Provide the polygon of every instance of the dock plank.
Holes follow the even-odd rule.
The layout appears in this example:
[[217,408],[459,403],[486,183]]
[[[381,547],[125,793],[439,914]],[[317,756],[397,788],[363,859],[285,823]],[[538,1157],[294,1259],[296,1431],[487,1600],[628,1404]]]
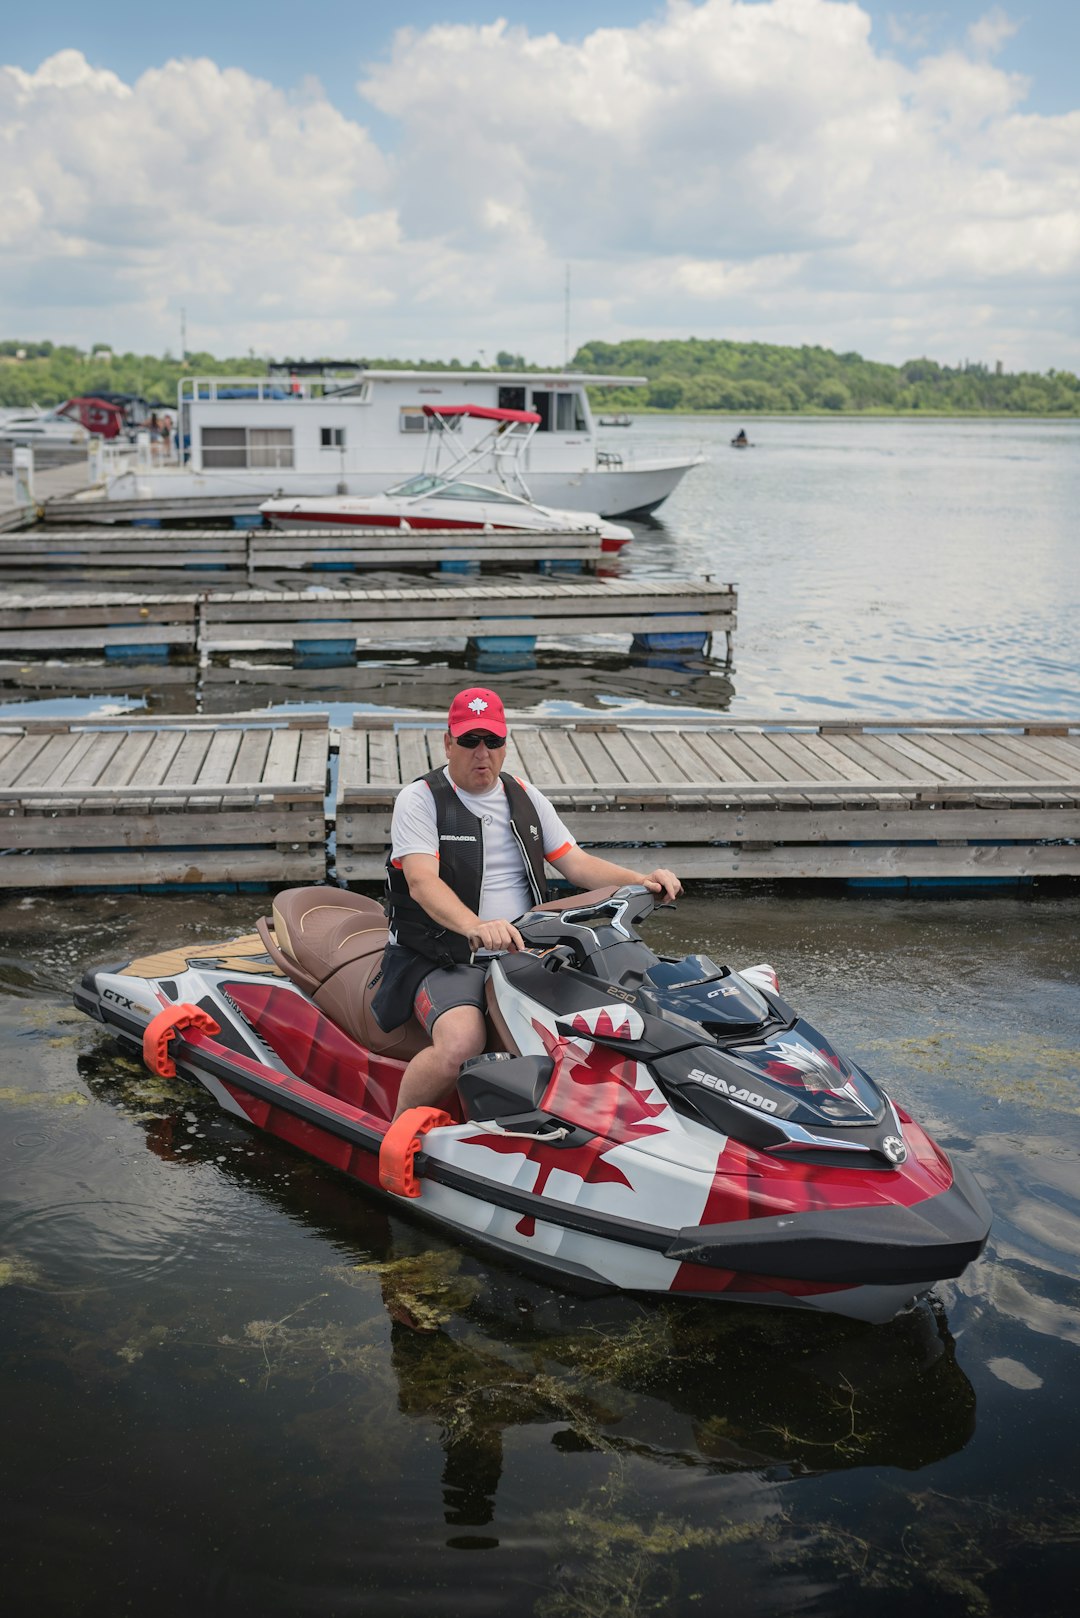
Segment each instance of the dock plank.
[[[991,722],[952,733],[941,723],[914,732],[902,723],[865,730],[772,720],[755,727],[731,718],[635,721],[604,715],[573,719],[512,717],[508,766],[541,785],[587,847],[644,851],[617,855],[624,864],[656,859],[655,844],[682,875],[722,878],[813,878],[1080,875],[1080,727],[1055,725],[1033,731]],[[0,841],[19,857],[0,861],[0,887],[162,880],[226,885],[236,880],[323,880],[327,870],[324,802],[331,748],[339,740],[323,715],[280,716],[262,714],[227,717],[149,715],[79,721],[34,718],[0,728],[0,796],[7,833]],[[341,737],[336,799],[337,873],[345,881],[380,875],[399,784],[442,760],[443,715],[412,714],[396,723],[374,713],[356,716]]]
[[426,774],[430,771],[433,765],[428,753],[426,737],[423,731],[410,729],[400,731],[398,738],[399,766],[402,780],[407,781]]

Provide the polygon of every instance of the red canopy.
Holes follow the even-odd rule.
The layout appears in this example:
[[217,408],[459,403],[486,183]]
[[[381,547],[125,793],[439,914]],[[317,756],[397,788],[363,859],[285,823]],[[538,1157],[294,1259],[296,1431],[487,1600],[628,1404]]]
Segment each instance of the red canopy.
[[57,409],[57,414],[70,417],[78,421],[87,430],[108,439],[118,436],[124,424],[124,412],[119,406],[94,396],[79,396],[70,399]]
[[506,409],[466,404],[436,406],[425,403],[423,410],[427,416],[466,416],[497,421],[533,424],[540,422],[541,418],[537,413],[519,410]]

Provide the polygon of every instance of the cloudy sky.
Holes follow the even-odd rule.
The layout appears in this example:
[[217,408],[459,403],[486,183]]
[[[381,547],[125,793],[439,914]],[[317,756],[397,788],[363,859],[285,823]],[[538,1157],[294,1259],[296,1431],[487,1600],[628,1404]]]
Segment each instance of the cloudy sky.
[[1002,359],[1009,369],[1080,368],[1080,12],[1077,0],[915,0],[911,9],[872,0],[412,0],[395,8],[359,0],[186,1],[180,6],[52,0],[6,17],[0,49],[0,335],[177,352],[183,307],[190,347],[225,353],[484,358],[504,347],[546,364],[563,361],[566,268],[570,267],[570,347],[588,338],[715,336],[824,345],[894,362],[925,353],[947,362]]

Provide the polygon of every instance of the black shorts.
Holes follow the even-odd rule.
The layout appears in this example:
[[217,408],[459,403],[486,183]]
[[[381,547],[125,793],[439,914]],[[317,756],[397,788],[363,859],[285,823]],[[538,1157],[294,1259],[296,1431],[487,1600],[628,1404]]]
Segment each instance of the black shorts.
[[486,966],[461,964],[448,968],[435,968],[424,977],[416,993],[414,1007],[416,1015],[427,1033],[431,1034],[434,1023],[443,1012],[465,1005],[474,1006],[483,1013],[485,1009]]

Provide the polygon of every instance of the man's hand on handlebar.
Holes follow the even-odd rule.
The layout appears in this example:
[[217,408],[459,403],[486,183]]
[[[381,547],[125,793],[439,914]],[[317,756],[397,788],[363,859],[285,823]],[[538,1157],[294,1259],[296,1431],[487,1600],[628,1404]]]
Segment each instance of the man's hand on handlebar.
[[681,882],[673,872],[665,868],[658,868],[646,876],[642,877],[642,884],[652,892],[661,894],[664,902],[672,903],[683,891]]
[[493,920],[480,923],[466,935],[469,946],[473,952],[483,951],[494,952],[514,952],[522,950],[525,946],[521,935],[513,924],[505,920]]

